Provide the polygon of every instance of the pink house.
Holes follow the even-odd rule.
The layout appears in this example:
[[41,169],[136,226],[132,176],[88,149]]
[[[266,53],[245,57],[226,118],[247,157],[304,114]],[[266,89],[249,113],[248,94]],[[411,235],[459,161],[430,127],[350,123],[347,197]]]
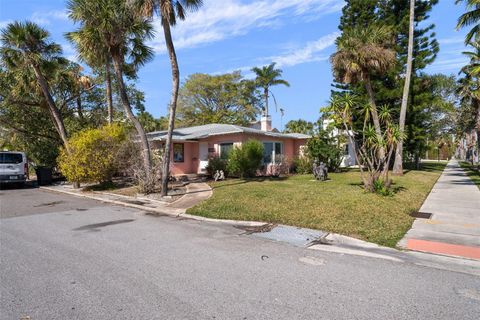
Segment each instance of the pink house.
[[[292,133],[280,133],[275,130],[271,130],[271,122],[270,117],[262,117],[262,120],[253,127],[245,127],[227,124],[210,124],[198,126],[175,129],[173,135],[173,150],[171,158],[172,168],[171,166],[172,175],[197,174],[206,173],[206,167],[208,163],[208,159],[213,156],[226,157],[231,149],[236,146],[240,146],[243,142],[251,139],[255,139],[264,143],[264,159],[263,161],[265,165],[273,164],[281,158],[291,162],[293,158],[300,155],[303,147],[310,136],[304,134]],[[163,148],[166,137],[166,131],[149,132],[147,135],[153,149]]]

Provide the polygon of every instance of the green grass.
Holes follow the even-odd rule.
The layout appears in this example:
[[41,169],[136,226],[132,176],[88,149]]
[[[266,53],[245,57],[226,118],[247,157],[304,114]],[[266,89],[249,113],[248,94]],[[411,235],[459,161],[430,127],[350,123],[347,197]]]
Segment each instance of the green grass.
[[270,222],[316,229],[343,234],[387,246],[394,247],[411,226],[414,219],[409,214],[418,210],[444,168],[445,163],[429,163],[423,165],[423,171],[408,171],[403,177],[394,177],[395,196],[385,197],[374,194],[365,193],[360,184],[359,172],[353,171],[330,174],[331,180],[324,182],[313,181],[313,175],[300,175],[282,179],[260,179],[244,180],[236,179],[211,183],[214,192],[212,198],[186,211],[190,214],[213,218]]
[[479,167],[477,167],[468,162],[460,162],[461,167],[465,170],[466,173],[477,186],[480,190],[480,171]]

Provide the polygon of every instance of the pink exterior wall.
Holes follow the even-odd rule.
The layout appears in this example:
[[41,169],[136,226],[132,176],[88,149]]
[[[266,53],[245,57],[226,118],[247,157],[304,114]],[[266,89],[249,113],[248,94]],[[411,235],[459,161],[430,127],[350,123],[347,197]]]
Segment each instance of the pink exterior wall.
[[[215,153],[209,153],[209,156],[218,155],[220,151],[219,145],[222,143],[234,143],[235,147],[241,145],[241,143],[251,139],[255,139],[264,142],[283,142],[283,152],[286,160],[291,163],[295,157],[299,155],[300,147],[306,144],[306,139],[280,138],[261,135],[247,134],[238,133],[236,134],[213,136],[206,139],[202,139],[198,142],[182,142],[184,145],[184,162],[173,162],[173,150],[171,157],[171,174],[174,175],[190,174],[199,172],[199,142],[207,141],[209,150],[215,150]],[[158,141],[152,141],[152,148],[157,149],[164,145]]]

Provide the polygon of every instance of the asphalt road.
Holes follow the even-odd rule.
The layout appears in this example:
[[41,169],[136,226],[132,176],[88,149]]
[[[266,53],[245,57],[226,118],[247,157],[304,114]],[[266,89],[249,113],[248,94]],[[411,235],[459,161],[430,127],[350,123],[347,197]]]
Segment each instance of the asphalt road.
[[165,217],[150,216],[140,211],[34,189],[0,191],[0,266],[1,319],[19,319],[28,316],[32,319],[258,319],[477,319],[480,313],[480,277],[385,260],[309,250],[242,234],[241,230],[229,226]]

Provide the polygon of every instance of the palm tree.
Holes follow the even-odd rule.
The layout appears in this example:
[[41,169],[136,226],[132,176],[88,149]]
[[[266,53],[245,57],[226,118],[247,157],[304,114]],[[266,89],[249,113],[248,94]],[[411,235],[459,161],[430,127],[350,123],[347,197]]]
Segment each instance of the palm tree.
[[473,39],[475,35],[479,34],[480,30],[480,0],[456,0],[456,4],[463,2],[465,2],[468,11],[460,16],[458,20],[456,28],[458,30],[464,27],[468,27],[469,26],[474,25],[472,29],[466,34],[465,44],[467,44]]
[[255,67],[251,69],[256,75],[256,79],[255,79],[257,86],[264,90],[264,94],[265,104],[264,115],[267,116],[269,115],[269,107],[268,102],[270,90],[268,89],[272,86],[277,85],[284,85],[288,87],[291,85],[285,80],[280,78],[283,71],[280,69],[275,69],[276,63],[271,63],[270,65],[261,67],[262,68]]
[[153,52],[151,48],[145,45],[145,41],[153,38],[153,29],[151,23],[144,18],[133,15],[128,9],[124,0],[70,0],[67,5],[69,16],[73,21],[81,25],[77,31],[82,34],[80,47],[84,50],[89,50],[96,52],[106,49],[113,64],[120,97],[125,113],[135,127],[143,149],[143,158],[147,181],[151,182],[152,161],[149,143],[144,129],[132,111],[124,79],[126,60],[130,61],[136,69],[153,58]]
[[70,152],[68,141],[68,135],[64,123],[62,115],[54,100],[48,83],[47,74],[53,74],[58,67],[67,65],[67,60],[59,56],[62,52],[61,47],[57,44],[48,40],[50,35],[47,31],[34,23],[28,22],[15,22],[11,23],[2,31],[0,40],[2,44],[0,51],[3,63],[11,69],[14,69],[17,74],[21,76],[25,75],[25,71],[33,70],[34,76],[44,98],[55,127],[67,151]]
[[[410,83],[412,74],[413,56],[414,27],[415,9],[415,0],[410,0],[409,27],[408,49],[407,56],[407,65],[401,106],[399,122],[400,138],[403,137],[405,125],[405,120],[410,87]],[[398,141],[395,153],[395,159],[393,169],[393,173],[399,175],[403,175],[403,139],[402,138]]]
[[[99,70],[103,69],[105,74],[105,81],[106,97],[108,117],[108,123],[113,124],[113,102],[112,93],[111,70],[111,58],[109,57],[108,50],[102,43],[101,39],[99,38],[96,46],[92,47],[87,45],[89,42],[83,40],[90,35],[85,34],[86,29],[80,29],[76,31],[65,33],[66,38],[75,46],[78,53],[79,60],[87,64],[93,68]],[[97,34],[98,38],[101,35]]]
[[129,2],[133,11],[138,15],[150,18],[157,14],[159,15],[164,33],[165,41],[170,60],[172,75],[172,88],[169,109],[169,118],[162,170],[162,186],[161,195],[166,196],[168,192],[168,183],[170,172],[170,159],[172,144],[172,136],[175,125],[175,120],[180,79],[179,68],[176,54],[171,32],[171,27],[176,26],[177,20],[185,20],[187,11],[194,11],[199,9],[203,4],[203,0],[130,0]]
[[336,80],[342,83],[349,84],[363,83],[367,92],[370,106],[370,111],[374,125],[375,130],[380,146],[379,148],[380,158],[385,159],[385,152],[382,141],[381,127],[376,104],[375,97],[371,82],[371,74],[383,74],[392,68],[396,62],[396,56],[395,51],[391,49],[393,42],[391,30],[384,26],[370,26],[366,28],[357,28],[345,31],[341,37],[337,38],[336,42],[337,50],[330,58]]

